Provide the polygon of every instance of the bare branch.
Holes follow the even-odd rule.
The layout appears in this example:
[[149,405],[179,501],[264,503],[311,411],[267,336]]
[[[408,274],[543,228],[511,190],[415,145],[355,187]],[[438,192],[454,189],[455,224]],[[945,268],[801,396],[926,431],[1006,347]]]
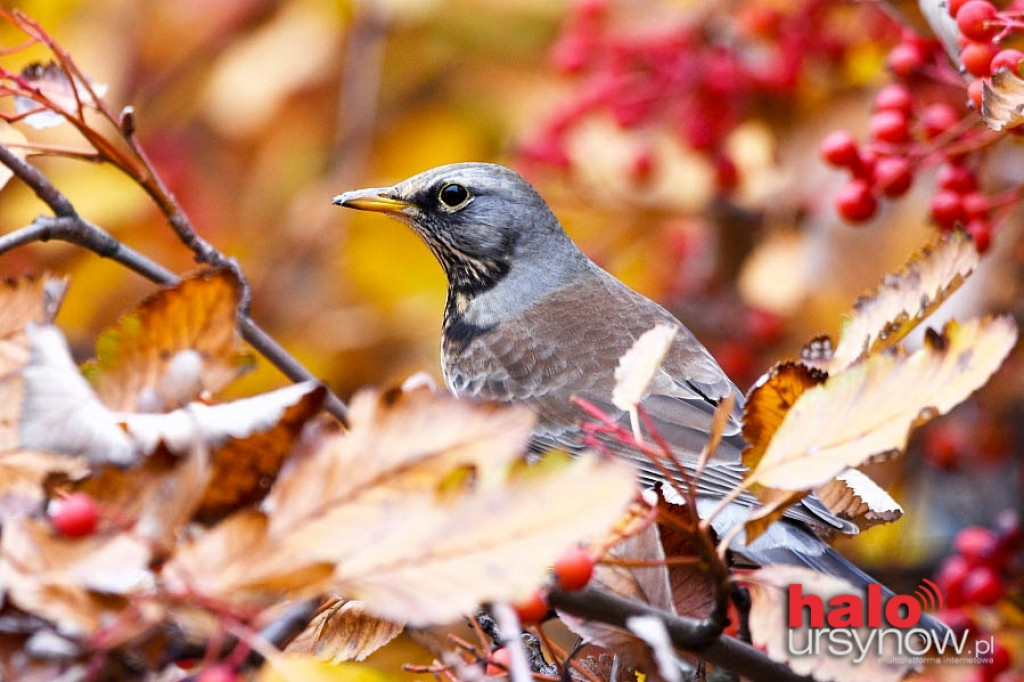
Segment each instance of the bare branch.
[[697,654],[709,662],[745,677],[763,682],[813,682],[813,678],[799,676],[784,664],[773,661],[764,653],[745,643],[725,635],[717,636],[705,621],[670,614],[641,603],[631,601],[590,588],[579,592],[569,592],[553,588],[549,595],[550,605],[559,610],[583,618],[625,628],[627,619],[637,616],[655,617],[664,624],[673,645],[677,648]]
[[[181,280],[176,274],[124,244],[99,227],[81,217],[67,198],[36,168],[13,153],[6,147],[0,144],[0,162],[31,188],[40,199],[54,212],[56,216],[40,216],[29,225],[0,237],[0,255],[28,243],[56,240],[74,244],[121,264],[149,280],[162,285],[174,285]],[[238,321],[241,336],[261,355],[273,364],[288,378],[297,382],[316,378],[248,316],[248,312],[240,307]],[[345,424],[348,408],[329,388],[324,409]]]

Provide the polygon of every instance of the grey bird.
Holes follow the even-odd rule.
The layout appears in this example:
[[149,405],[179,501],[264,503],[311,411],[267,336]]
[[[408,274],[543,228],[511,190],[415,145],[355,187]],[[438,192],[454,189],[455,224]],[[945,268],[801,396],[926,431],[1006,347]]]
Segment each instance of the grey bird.
[[[584,398],[626,424],[630,417],[611,403],[617,361],[641,335],[659,323],[675,326],[678,332],[642,404],[689,474],[694,475],[699,454],[708,439],[715,407],[730,394],[736,401],[720,445],[697,483],[699,513],[705,515],[742,480],[746,470],[739,459],[745,444],[740,434],[743,396],[702,344],[669,311],[624,285],[585,256],[570,238],[541,196],[524,178],[504,166],[482,163],[460,163],[433,168],[390,187],[349,191],[334,198],[335,205],[385,213],[410,225],[429,247],[447,275],[448,292],[442,327],[442,370],[449,389],[457,395],[528,405],[540,416],[531,447],[539,452],[552,448],[574,451],[582,450],[581,412],[571,397]],[[875,581],[832,549],[817,533],[857,533],[857,526],[832,514],[818,499],[810,495],[749,545],[739,536],[732,548],[757,564],[785,563],[804,566],[848,580],[860,588]],[[744,494],[711,521],[719,536],[744,520],[757,499]],[[645,485],[662,483],[662,474],[648,459],[615,441],[606,446],[635,465]]]

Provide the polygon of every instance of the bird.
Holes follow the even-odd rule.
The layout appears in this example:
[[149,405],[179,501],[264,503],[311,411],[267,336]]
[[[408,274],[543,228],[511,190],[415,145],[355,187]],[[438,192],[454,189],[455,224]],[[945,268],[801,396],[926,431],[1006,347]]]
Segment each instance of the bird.
[[[408,224],[438,259],[449,284],[442,325],[441,364],[445,383],[454,395],[529,406],[539,415],[530,446],[536,453],[556,448],[575,453],[583,450],[582,414],[572,397],[586,400],[626,425],[630,415],[612,403],[616,364],[642,334],[661,323],[677,330],[641,404],[659,433],[669,443],[687,476],[696,475],[699,454],[708,441],[716,408],[728,395],[735,399],[719,445],[695,482],[698,514],[704,516],[739,485],[747,471],[740,458],[746,444],[741,434],[744,396],[694,334],[667,309],[630,288],[590,260],[570,238],[544,199],[527,180],[510,168],[492,163],[469,162],[444,165],[420,173],[391,186],[348,191],[333,198],[335,206],[382,213]],[[750,544],[740,532],[729,547],[755,565],[792,564],[839,577],[862,589],[878,582],[833,549],[822,536],[858,533],[857,525],[836,515],[810,494]],[[720,538],[745,519],[758,500],[746,492],[710,519]],[[613,440],[603,445],[636,466],[640,480],[649,487],[664,485],[663,472],[640,453]],[[936,621],[927,624],[941,631],[945,627]]]

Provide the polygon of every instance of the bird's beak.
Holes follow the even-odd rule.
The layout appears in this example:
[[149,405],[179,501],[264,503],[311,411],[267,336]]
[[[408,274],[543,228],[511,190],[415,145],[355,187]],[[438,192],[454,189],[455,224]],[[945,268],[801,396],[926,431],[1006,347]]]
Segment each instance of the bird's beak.
[[333,204],[344,207],[360,210],[379,212],[390,214],[402,213],[406,209],[412,207],[411,203],[390,196],[390,188],[372,188],[346,192],[333,198]]

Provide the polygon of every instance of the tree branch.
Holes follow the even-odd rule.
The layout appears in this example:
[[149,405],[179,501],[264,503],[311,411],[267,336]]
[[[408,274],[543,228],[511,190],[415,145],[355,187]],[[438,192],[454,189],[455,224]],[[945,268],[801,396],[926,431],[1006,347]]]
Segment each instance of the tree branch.
[[[71,203],[37,168],[20,158],[5,146],[0,145],[0,162],[31,188],[38,198],[54,212],[55,216],[40,216],[29,225],[0,237],[0,255],[28,243],[56,240],[74,244],[121,264],[147,279],[161,285],[175,285],[181,280],[177,275],[154,261],[128,247],[101,228],[82,218]],[[244,309],[238,311],[238,324],[241,335],[257,352],[273,364],[288,378],[297,382],[316,378],[267,333],[252,320]],[[345,424],[347,417],[347,407],[341,399],[328,389],[325,410]]]
[[664,624],[674,647],[699,655],[715,665],[760,682],[813,682],[813,678],[799,676],[784,664],[773,661],[760,651],[745,643],[725,635],[716,636],[714,629],[706,621],[670,614],[645,604],[631,601],[592,588],[577,592],[569,592],[559,589],[552,589],[548,596],[551,606],[572,615],[626,629],[626,620],[635,616],[655,617]]

